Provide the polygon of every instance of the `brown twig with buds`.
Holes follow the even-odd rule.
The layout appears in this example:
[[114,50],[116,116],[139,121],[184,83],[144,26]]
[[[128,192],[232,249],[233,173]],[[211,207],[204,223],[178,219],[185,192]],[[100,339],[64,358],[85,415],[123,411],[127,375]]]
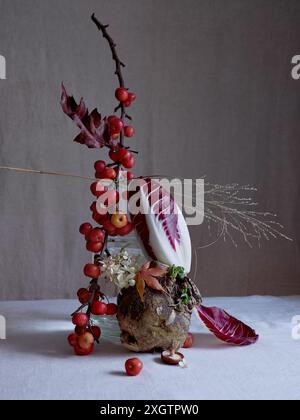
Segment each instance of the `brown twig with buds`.
[[[115,73],[118,78],[120,87],[125,88],[124,78],[122,72],[122,68],[125,68],[125,64],[120,59],[117,53],[116,49],[117,45],[107,31],[108,25],[104,25],[95,17],[95,13],[90,17],[108,43],[112,53],[112,57],[116,65]],[[120,102],[118,106],[114,109],[116,113],[119,109],[121,112],[121,117],[122,121],[125,117],[130,120],[133,119],[126,113],[124,103]],[[124,135],[122,131],[120,134],[120,143],[123,147],[124,139]]]

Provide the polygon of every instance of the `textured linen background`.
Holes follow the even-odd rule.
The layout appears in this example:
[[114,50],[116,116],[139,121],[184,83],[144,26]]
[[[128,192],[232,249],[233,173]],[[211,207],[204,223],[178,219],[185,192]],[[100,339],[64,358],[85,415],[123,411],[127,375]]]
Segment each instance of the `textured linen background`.
[[[114,104],[113,95],[116,83],[113,77],[113,66],[108,48],[89,18],[93,10],[102,21],[111,23],[111,33],[118,43],[120,54],[128,64],[125,74],[128,85],[137,93],[138,99],[132,109],[137,135],[131,144],[140,150],[137,173],[167,173],[171,176],[195,178],[205,175],[210,182],[250,184],[259,187],[260,209],[276,212],[294,243],[281,240],[264,243],[262,249],[250,249],[241,243],[238,249],[222,242],[198,252],[198,270],[197,281],[204,295],[289,294],[300,293],[299,224],[299,137],[300,83],[291,78],[291,58],[300,52],[300,2],[272,0],[126,0],[0,0],[0,53],[7,59],[7,80],[0,80],[0,164],[70,172],[85,175],[92,175],[93,161],[106,156],[105,152],[92,151],[71,142],[78,130],[61,112],[59,104],[61,80],[65,81],[67,88],[78,98],[83,95],[90,108],[97,106],[105,113],[110,113]],[[75,289],[83,284],[82,267],[88,257],[82,240],[77,230],[81,222],[88,218],[91,199],[88,183],[71,179],[0,172],[0,195],[1,229],[0,251],[1,299],[53,298],[74,296]],[[203,227],[191,228],[194,246],[201,246],[211,240]]]

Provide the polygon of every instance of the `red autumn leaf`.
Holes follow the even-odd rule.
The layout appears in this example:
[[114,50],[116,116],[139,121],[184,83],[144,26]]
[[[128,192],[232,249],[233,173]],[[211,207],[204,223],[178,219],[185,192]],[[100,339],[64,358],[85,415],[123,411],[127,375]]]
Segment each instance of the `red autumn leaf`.
[[250,345],[256,343],[259,337],[253,329],[242,322],[233,317],[223,310],[215,307],[208,308],[202,305],[197,308],[199,315],[201,319],[211,332],[219,339],[227,343],[239,346],[243,346]]
[[164,292],[164,290],[159,281],[156,277],[161,277],[165,275],[167,271],[165,270],[167,269],[155,268],[150,268],[150,262],[148,262],[144,264],[139,272],[136,277],[136,283],[137,289],[140,295],[142,300],[143,300],[145,285],[149,286],[148,287],[157,291]]
[[146,275],[148,276],[144,277],[145,282],[149,288],[151,288],[158,291],[164,292],[164,289],[156,278],[151,275]]
[[62,85],[61,105],[65,114],[71,118],[76,124],[80,130],[80,134],[73,140],[90,148],[100,148],[111,145],[112,143],[108,130],[106,119],[102,119],[96,108],[90,114],[82,98],[78,105],[73,97],[69,96],[63,84]]
[[145,282],[139,272],[136,276],[135,280],[136,282],[136,287],[140,297],[143,302],[144,300]]

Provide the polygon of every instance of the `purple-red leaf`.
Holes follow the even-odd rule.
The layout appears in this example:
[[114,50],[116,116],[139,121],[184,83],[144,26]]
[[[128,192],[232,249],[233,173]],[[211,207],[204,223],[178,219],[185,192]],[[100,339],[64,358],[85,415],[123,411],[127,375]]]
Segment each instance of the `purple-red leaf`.
[[250,345],[256,343],[259,337],[253,329],[242,322],[233,317],[223,310],[216,307],[209,308],[201,305],[197,308],[199,315],[201,319],[208,328],[216,337],[225,342],[231,344],[239,346],[243,346]]
[[97,109],[93,110],[90,114],[82,98],[79,104],[77,104],[74,98],[68,95],[64,85],[62,85],[61,105],[64,112],[67,115],[74,121],[80,130],[80,134],[73,140],[90,148],[101,148],[105,146],[109,146],[111,143],[111,139],[108,130],[106,119],[102,119],[100,114],[98,113]]

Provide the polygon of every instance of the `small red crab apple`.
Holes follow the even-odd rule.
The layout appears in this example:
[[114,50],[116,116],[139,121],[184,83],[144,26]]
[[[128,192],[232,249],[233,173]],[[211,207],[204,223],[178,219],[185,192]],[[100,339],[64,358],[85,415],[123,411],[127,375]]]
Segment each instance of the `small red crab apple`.
[[107,311],[107,304],[106,304],[103,302],[98,301],[94,301],[91,307],[91,312],[95,315],[99,316],[106,315]]
[[129,180],[129,181],[134,179],[135,178],[135,174],[129,171],[127,173],[126,171],[127,180]]
[[90,277],[88,278],[93,278],[95,279],[99,277],[101,273],[100,267],[95,264],[89,263],[84,266],[84,272],[85,276]]
[[191,348],[193,345],[193,334],[189,332],[183,345],[183,348]]
[[76,334],[74,333],[70,334],[68,337],[68,341],[71,347],[72,345],[72,347],[75,346],[77,344],[77,340],[78,338]]
[[100,179],[106,179],[115,180],[117,177],[117,173],[114,168],[106,168],[100,175]]
[[75,314],[74,314],[72,318],[72,323],[77,326],[80,327],[86,327],[89,321],[89,317],[84,313],[79,312]]
[[[100,200],[98,204],[98,202],[94,202],[91,207],[90,209],[92,213],[99,216],[99,218],[95,221],[99,222],[97,221],[101,220],[99,221],[104,220],[107,218],[107,209],[103,208],[103,207]],[[100,222],[99,224],[101,224]]]
[[90,294],[88,290],[84,288],[82,288],[78,290],[77,295],[79,300],[81,304],[87,304],[90,298]]
[[108,305],[107,303],[106,314],[109,315],[115,315],[117,313],[118,309],[117,305],[113,303],[109,303]]
[[130,92],[128,92],[128,99],[124,102],[124,106],[126,107],[130,107],[131,106],[133,101],[135,101],[136,97],[136,95],[134,93]]
[[88,232],[86,239],[88,242],[104,242],[105,236],[105,234],[103,230],[99,228],[95,228]]
[[128,92],[128,99],[130,102],[134,102],[136,99],[136,95],[134,93],[130,92]]
[[90,188],[91,192],[94,196],[99,197],[104,193],[105,193],[107,189],[103,183],[99,181],[95,181],[95,182],[91,184]]
[[93,211],[92,217],[94,221],[100,225],[104,224],[103,223],[107,218],[107,214],[102,214],[104,215],[99,214],[96,210],[94,213]]
[[126,88],[122,87],[116,89],[115,94],[116,99],[120,102],[124,102],[128,100],[128,92]]
[[109,115],[111,116],[107,117],[107,122],[109,126],[113,124],[114,120],[117,120],[115,119],[119,120],[120,118],[116,115]]
[[97,326],[92,326],[91,329],[91,331],[94,337],[99,340],[101,336],[101,329]]
[[110,219],[108,219],[102,222],[103,227],[107,233],[111,236],[115,236],[117,234],[117,230],[115,226],[111,223]]
[[103,172],[106,168],[106,162],[102,160],[100,160],[95,162],[94,167],[96,172],[99,173]]
[[124,148],[121,148],[118,153],[118,160],[126,169],[130,169],[135,165],[135,161],[133,156],[131,152],[128,150]]
[[91,224],[86,222],[87,223],[83,223],[80,227],[79,230],[82,235],[87,235],[87,234],[91,229],[92,231],[92,226]]
[[123,159],[122,164],[124,167],[124,168],[128,169],[132,169],[135,165],[135,159],[131,153],[129,154],[131,155]]
[[131,156],[131,152],[125,148],[121,148],[118,152],[117,156],[117,160],[122,163],[124,159],[129,158]]
[[135,135],[135,131],[134,127],[130,126],[125,126],[124,129],[124,133],[125,137],[130,138],[134,136]]
[[94,347],[94,344],[91,345],[88,349],[84,349],[79,346],[79,344],[76,344],[74,347],[74,351],[76,355],[81,356],[86,356],[90,355],[93,351]]
[[[100,298],[102,298],[102,296],[101,292],[97,291],[95,291],[94,294],[93,301],[99,301]],[[93,294],[93,293],[92,291],[91,294],[91,298]]]
[[117,230],[118,235],[124,237],[122,236],[126,236],[128,235],[133,231],[134,227],[134,226],[130,221],[127,225],[122,228]]
[[120,134],[123,129],[124,125],[123,121],[118,117],[116,116],[112,116],[108,118],[108,122],[109,132],[111,135],[118,134]]
[[78,336],[80,336],[84,334],[87,330],[87,326],[79,327],[81,326],[76,326],[75,329],[75,334]]
[[124,106],[126,107],[130,107],[131,106],[133,101],[136,99],[136,95],[134,93],[128,92],[128,99],[124,102]]
[[78,338],[78,345],[83,349],[88,350],[94,342],[94,338],[92,334],[90,332],[86,332]]
[[118,139],[120,134],[119,133],[115,133],[111,135],[111,137],[113,140],[117,140]]
[[97,212],[97,202],[95,201],[91,204],[90,208],[91,212]]
[[87,251],[94,253],[100,253],[103,248],[103,242],[87,242],[86,247]]
[[143,368],[143,364],[141,360],[138,358],[130,358],[132,359],[128,359],[125,364],[125,369],[128,376],[135,376],[139,375]]
[[118,156],[119,152],[115,150],[111,149],[109,152],[109,156],[112,161],[116,163],[117,161],[118,163]]
[[113,225],[118,229],[120,229],[124,227],[128,224],[128,218],[126,214],[118,213],[116,213],[112,215],[111,220],[112,225]]

